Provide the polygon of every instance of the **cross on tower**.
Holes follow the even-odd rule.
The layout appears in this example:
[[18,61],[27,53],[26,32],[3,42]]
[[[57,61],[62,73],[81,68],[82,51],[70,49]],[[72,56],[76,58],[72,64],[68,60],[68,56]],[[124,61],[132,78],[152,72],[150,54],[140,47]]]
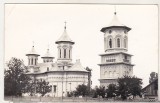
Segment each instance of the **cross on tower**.
[[114,14],[116,15],[116,5],[114,6],[115,10]]
[[34,41],[32,42],[33,44],[33,48],[34,46]]
[[48,51],[49,49],[49,42],[48,44]]
[[65,20],[64,24],[65,22],[65,30],[66,28],[66,24],[67,22]]

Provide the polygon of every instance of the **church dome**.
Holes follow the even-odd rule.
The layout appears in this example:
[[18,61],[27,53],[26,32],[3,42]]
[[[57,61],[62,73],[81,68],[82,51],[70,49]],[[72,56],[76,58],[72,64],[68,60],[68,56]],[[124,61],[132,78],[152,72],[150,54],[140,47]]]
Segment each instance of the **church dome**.
[[66,31],[66,27],[65,27],[64,31],[60,38],[55,42],[57,44],[61,42],[69,42],[73,44],[75,43],[71,40]]
[[109,29],[114,27],[115,28],[124,28],[128,30],[129,31],[132,29],[124,25],[119,21],[117,17],[116,12],[115,12],[114,16],[111,22],[108,26],[101,29],[101,32],[105,32],[106,29]]
[[54,58],[49,51],[49,50],[48,48],[46,54],[42,57],[40,58]]
[[26,56],[33,55],[40,56],[35,50],[34,46],[33,45],[31,51],[27,54],[26,55]]

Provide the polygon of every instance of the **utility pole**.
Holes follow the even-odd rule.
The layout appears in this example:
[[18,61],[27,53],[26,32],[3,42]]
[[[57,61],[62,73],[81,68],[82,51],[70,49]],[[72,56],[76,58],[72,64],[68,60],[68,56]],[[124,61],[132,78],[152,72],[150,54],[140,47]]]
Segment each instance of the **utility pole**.
[[70,85],[70,93],[71,91],[71,82],[69,83]]
[[63,65],[62,76],[62,102],[63,100],[63,92],[64,94],[63,89],[63,84],[64,72],[65,64]]

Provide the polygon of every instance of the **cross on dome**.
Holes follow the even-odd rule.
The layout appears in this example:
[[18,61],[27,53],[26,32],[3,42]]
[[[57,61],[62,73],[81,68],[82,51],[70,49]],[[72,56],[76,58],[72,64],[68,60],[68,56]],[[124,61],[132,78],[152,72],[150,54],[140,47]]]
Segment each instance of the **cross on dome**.
[[66,30],[66,24],[67,22],[65,20],[64,24],[65,22],[65,27],[64,27]]
[[48,45],[48,49],[46,50],[49,50],[49,43]]
[[33,44],[33,48],[34,46],[34,41],[32,42]]
[[114,14],[116,15],[116,5],[114,6],[115,10]]

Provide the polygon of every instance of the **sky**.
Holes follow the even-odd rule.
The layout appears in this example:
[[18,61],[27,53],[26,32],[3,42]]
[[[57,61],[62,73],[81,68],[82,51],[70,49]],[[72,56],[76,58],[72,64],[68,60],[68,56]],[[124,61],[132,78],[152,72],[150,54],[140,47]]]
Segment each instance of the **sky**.
[[[88,4],[5,4],[5,62],[9,61],[13,57],[23,59],[26,66],[28,63],[26,55],[31,50],[34,40],[34,45],[37,52],[42,56],[46,53],[49,44],[50,53],[55,57],[54,62],[57,60],[57,45],[55,42],[62,34],[64,30],[64,22],[67,21],[67,32],[69,36],[75,43],[72,50],[72,62],[74,63],[79,58],[83,67],[88,67],[92,69],[92,80],[93,82],[92,87],[99,85],[100,73],[100,68],[98,65],[101,61],[99,54],[104,53],[104,33],[100,32],[101,28],[105,27],[111,23],[116,7],[117,16],[120,22],[125,25],[133,29],[128,33],[128,53],[134,55],[132,58],[132,64],[136,64],[133,68],[133,75],[143,79],[143,87],[149,83],[149,76],[151,72],[158,72],[158,9],[156,5],[110,5],[102,4],[104,5]],[[41,56],[37,62],[42,62]]]

